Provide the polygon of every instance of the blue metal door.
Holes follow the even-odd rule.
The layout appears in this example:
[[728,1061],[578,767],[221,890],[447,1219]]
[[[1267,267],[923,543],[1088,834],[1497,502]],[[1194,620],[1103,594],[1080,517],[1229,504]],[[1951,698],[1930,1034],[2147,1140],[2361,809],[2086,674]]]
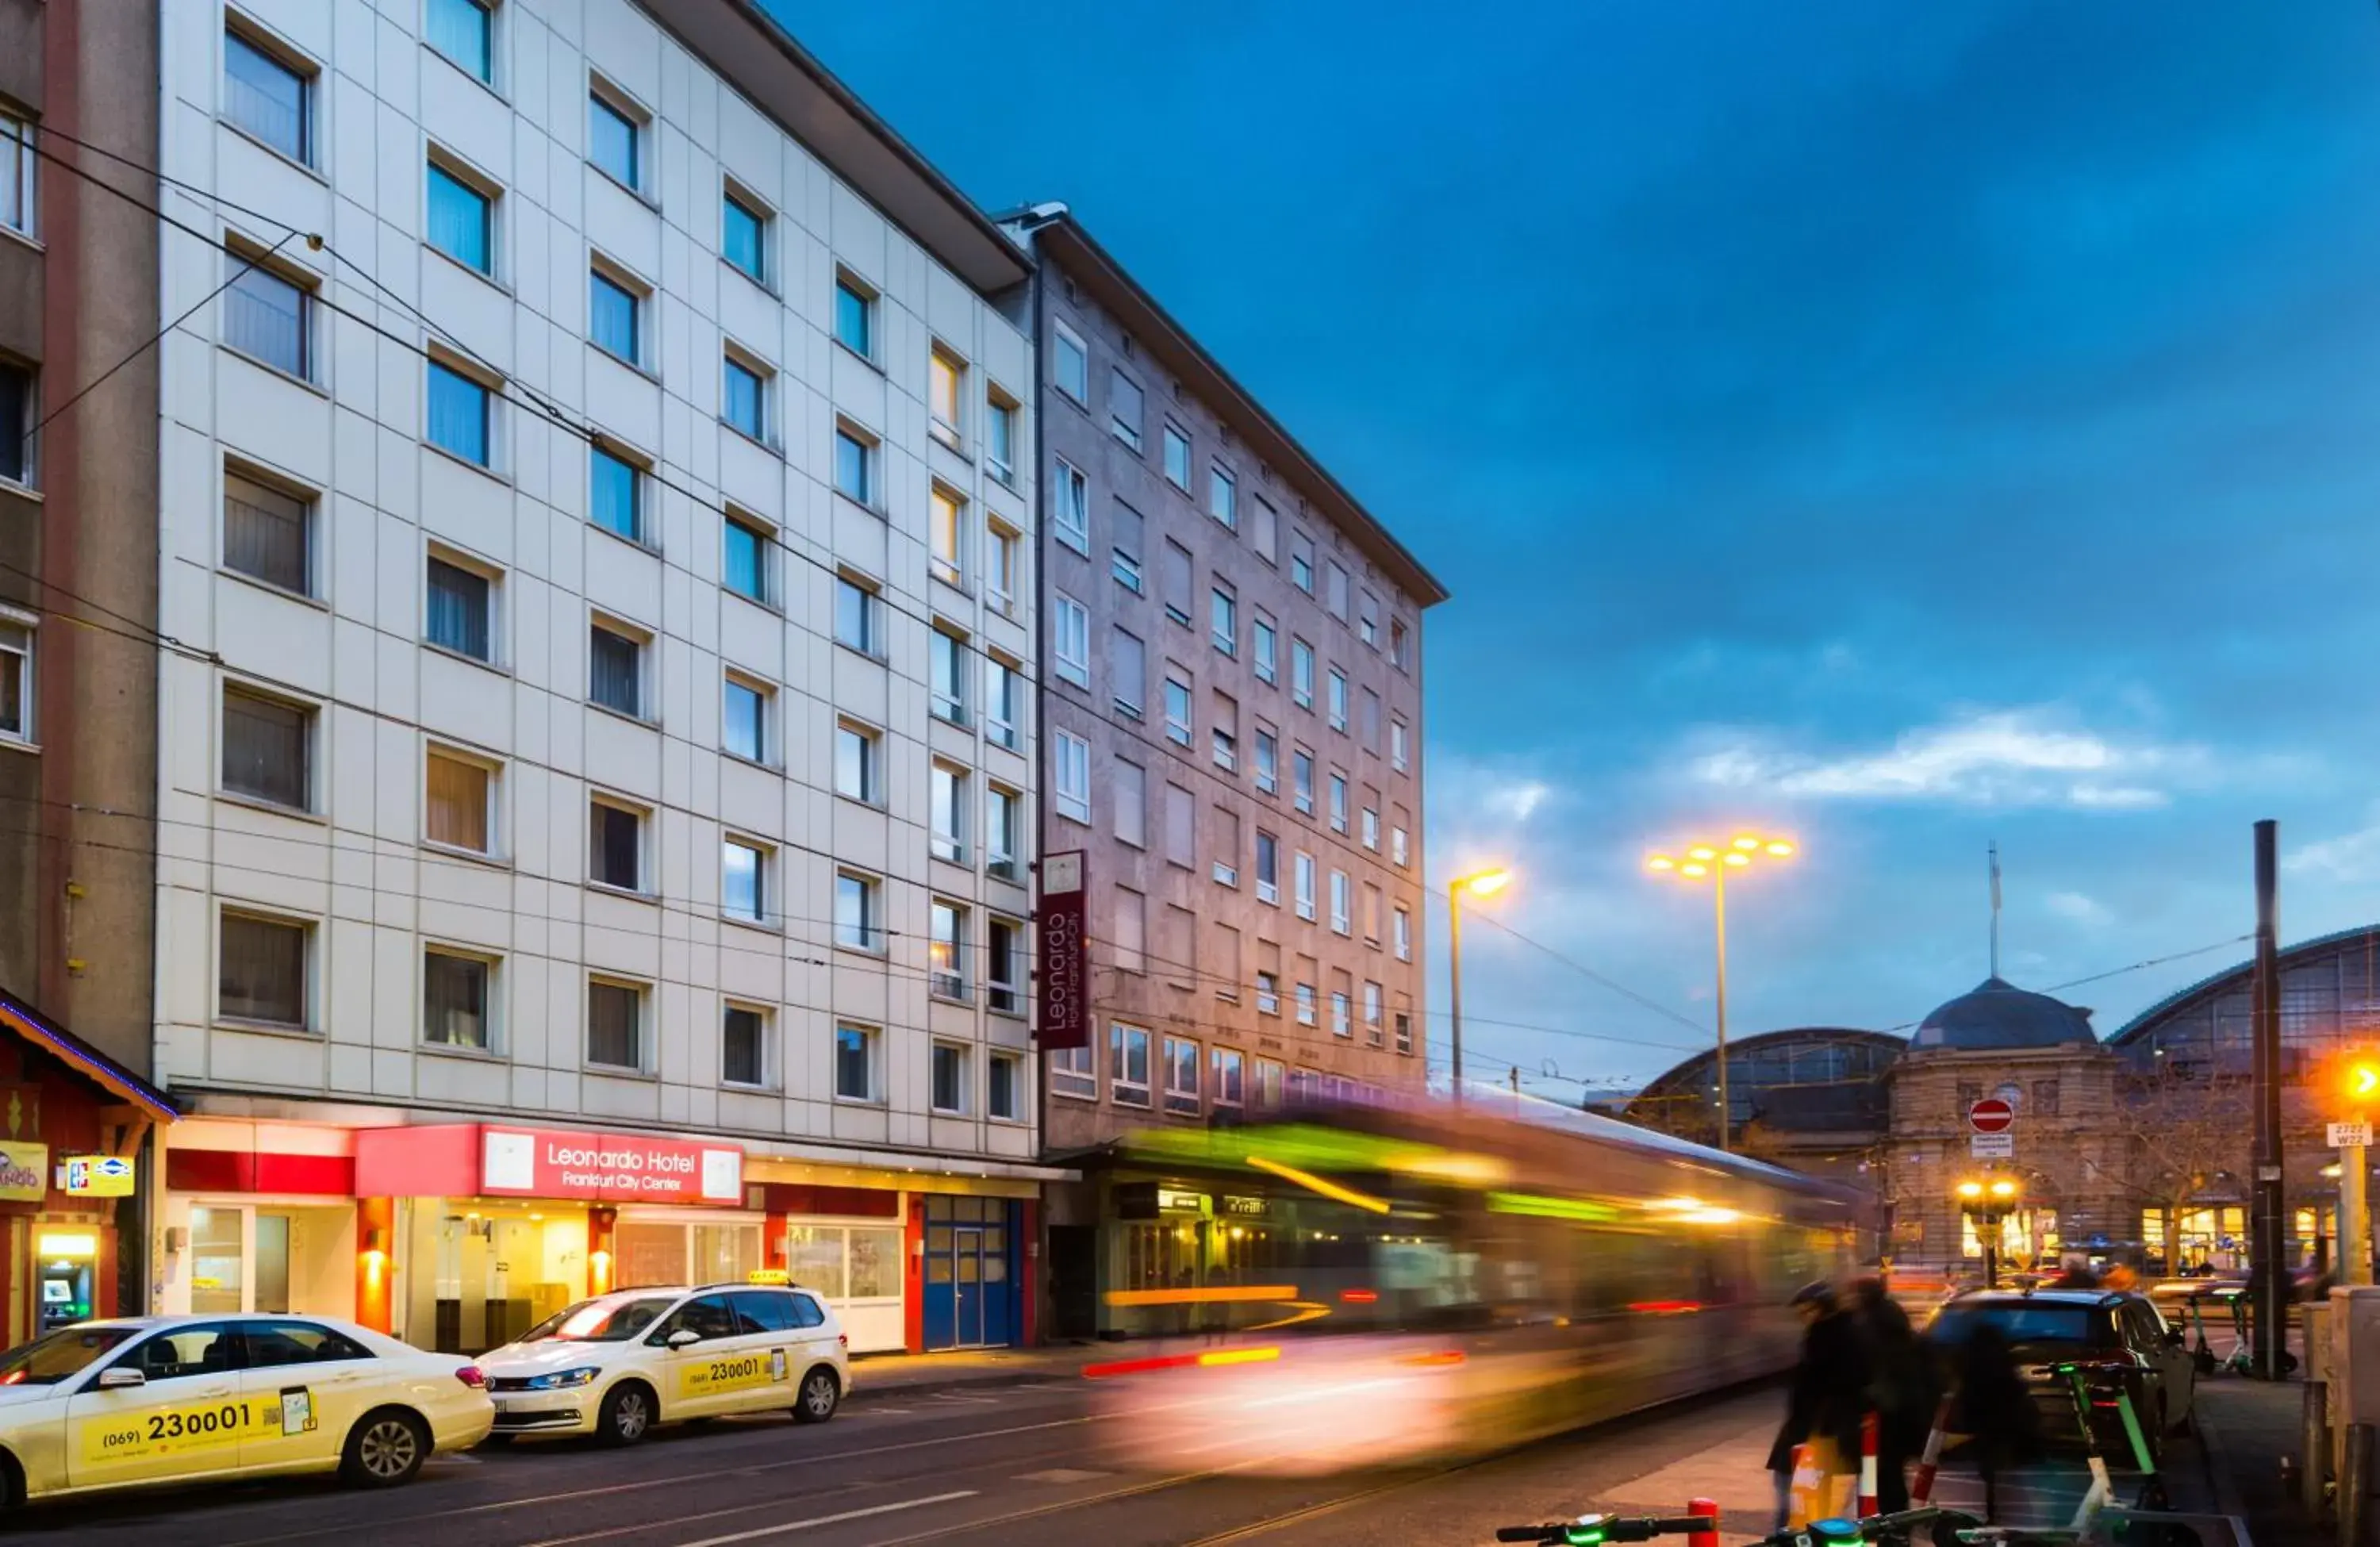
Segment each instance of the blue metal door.
[[961,1226],[953,1229],[953,1338],[956,1346],[980,1346],[984,1342],[984,1287],[982,1282],[983,1231],[978,1227]]
[[930,1197],[927,1200],[922,1317],[924,1344],[929,1349],[1011,1345],[1019,1338],[1018,1303],[1012,1281],[1014,1204],[997,1199]]

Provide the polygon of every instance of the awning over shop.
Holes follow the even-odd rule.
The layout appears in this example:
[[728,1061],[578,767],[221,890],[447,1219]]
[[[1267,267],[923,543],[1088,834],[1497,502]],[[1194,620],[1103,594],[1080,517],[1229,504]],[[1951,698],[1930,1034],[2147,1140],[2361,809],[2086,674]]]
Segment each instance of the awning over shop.
[[[106,1091],[136,1110],[140,1120],[126,1127],[144,1131],[149,1123],[173,1123],[182,1114],[166,1093],[70,1031],[23,999],[0,987],[0,1027],[30,1044],[50,1054]],[[127,1148],[138,1141],[139,1131],[129,1133],[122,1144]]]

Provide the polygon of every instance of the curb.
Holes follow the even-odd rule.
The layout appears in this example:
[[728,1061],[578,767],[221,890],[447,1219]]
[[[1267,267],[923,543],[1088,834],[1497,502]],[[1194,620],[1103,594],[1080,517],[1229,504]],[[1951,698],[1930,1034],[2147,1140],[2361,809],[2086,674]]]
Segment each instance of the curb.
[[2193,1402],[2192,1417],[2214,1492],[2216,1513],[2245,1521],[2247,1513],[2240,1499],[2218,1426],[2210,1420],[2202,1405]]
[[867,1381],[864,1374],[856,1373],[851,1401],[929,1395],[954,1390],[1012,1387],[1074,1377],[1077,1371],[1043,1370],[1039,1370],[997,1371],[925,1377],[876,1383]]

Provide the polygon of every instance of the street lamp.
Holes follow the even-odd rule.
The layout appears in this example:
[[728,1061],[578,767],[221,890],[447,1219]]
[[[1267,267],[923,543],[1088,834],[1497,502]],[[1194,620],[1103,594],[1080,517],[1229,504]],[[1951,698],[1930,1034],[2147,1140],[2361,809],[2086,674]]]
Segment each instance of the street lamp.
[[1724,846],[1698,842],[1685,848],[1681,858],[1657,852],[1646,859],[1647,871],[1660,877],[1675,876],[1688,882],[1711,881],[1714,893],[1718,1088],[1719,1113],[1719,1149],[1730,1151],[1731,1109],[1726,1057],[1727,998],[1725,897],[1728,871],[1747,869],[1756,860],[1788,860],[1798,853],[1796,845],[1788,839],[1741,833]]
[[1448,886],[1450,912],[1451,1041],[1451,1085],[1453,1100],[1458,1106],[1463,1102],[1462,978],[1462,901],[1465,895],[1484,899],[1500,892],[1512,881],[1512,871],[1502,867],[1473,871],[1455,878]]
[[1957,1183],[1955,1189],[1962,1214],[1973,1216],[1983,1254],[1986,1288],[1998,1288],[2000,1221],[2014,1204],[2019,1189],[2015,1180],[2003,1175],[1985,1180],[1971,1179]]

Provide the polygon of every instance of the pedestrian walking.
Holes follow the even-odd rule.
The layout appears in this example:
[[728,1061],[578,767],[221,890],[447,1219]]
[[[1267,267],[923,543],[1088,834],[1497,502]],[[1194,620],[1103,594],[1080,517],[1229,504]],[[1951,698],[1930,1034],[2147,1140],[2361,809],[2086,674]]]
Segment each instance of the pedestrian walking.
[[1956,1353],[1958,1430],[1970,1436],[1970,1447],[1984,1483],[1985,1522],[1998,1520],[1998,1482],[2012,1470],[2036,1460],[2042,1452],[2039,1416],[2019,1373],[2013,1353],[2003,1333],[1986,1322],[1976,1323]]
[[1877,1414],[1878,1508],[1888,1514],[1910,1506],[1905,1468],[1910,1459],[1922,1452],[1940,1394],[1934,1362],[1900,1304],[1890,1297],[1879,1277],[1861,1279],[1852,1289],[1854,1314],[1867,1350],[1870,1365],[1869,1404]]
[[1789,1386],[1787,1413],[1771,1449],[1767,1464],[1775,1484],[1776,1529],[1783,1529],[1789,1521],[1796,1448],[1806,1443],[1831,1443],[1839,1458],[1859,1456],[1861,1425],[1870,1383],[1869,1358],[1864,1340],[1831,1284],[1820,1280],[1804,1286],[1791,1301],[1803,1318],[1804,1329],[1800,1357]]
[[2062,1260],[2060,1274],[2046,1286],[2055,1289],[2096,1289],[2102,1287],[2099,1275],[2093,1270],[2087,1258],[2078,1255],[2070,1255]]

